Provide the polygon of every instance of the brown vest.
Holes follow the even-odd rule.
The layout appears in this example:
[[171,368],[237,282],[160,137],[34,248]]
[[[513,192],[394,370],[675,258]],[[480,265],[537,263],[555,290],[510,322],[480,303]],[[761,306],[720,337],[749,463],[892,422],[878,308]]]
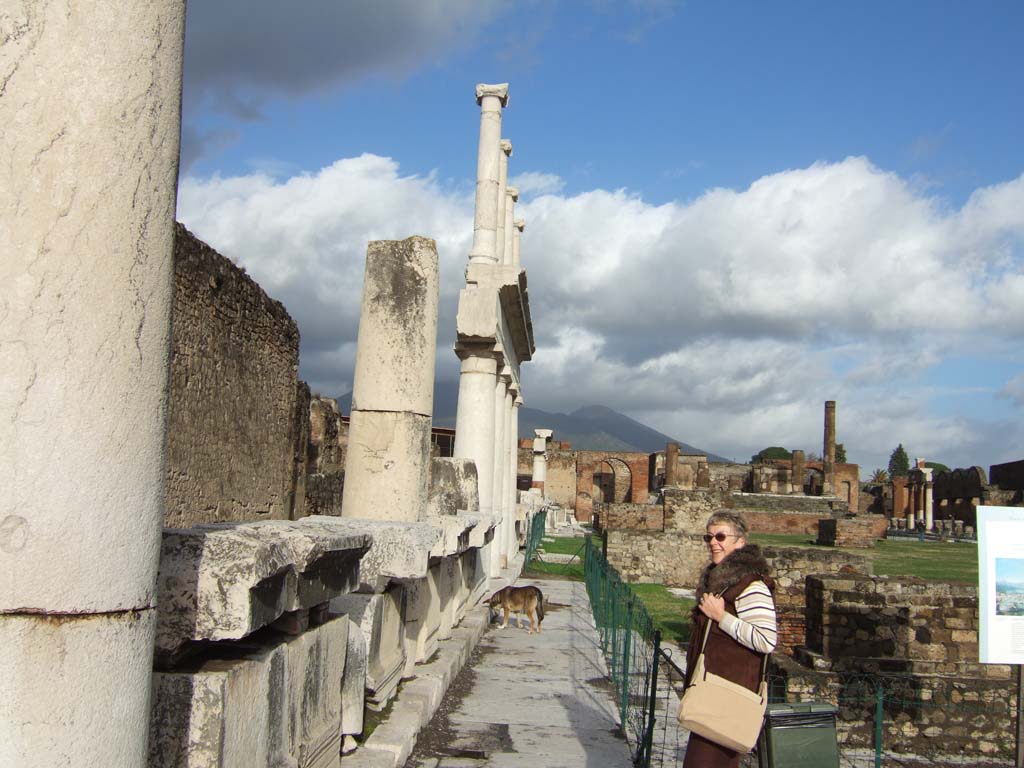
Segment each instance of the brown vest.
[[[711,629],[704,649],[706,670],[754,691],[759,689],[762,663],[765,655],[746,648],[723,631],[719,625],[694,608],[694,622],[687,652],[687,684],[697,661],[707,624],[711,622]],[[721,595],[725,602],[725,611],[737,616],[735,600],[752,582],[765,579],[755,574],[743,578],[729,588]]]

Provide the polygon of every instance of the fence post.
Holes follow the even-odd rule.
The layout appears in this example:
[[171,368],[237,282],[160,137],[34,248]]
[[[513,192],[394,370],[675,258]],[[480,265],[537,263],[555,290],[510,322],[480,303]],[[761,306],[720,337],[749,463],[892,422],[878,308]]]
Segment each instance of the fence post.
[[[657,683],[658,679],[661,638],[661,630],[655,630],[653,640],[653,659],[650,672],[650,690],[646,724],[642,748],[637,764],[641,768],[650,768],[652,757],[653,739],[655,724],[655,715],[657,700]],[[666,713],[666,717],[671,717],[671,713]]]
[[875,710],[875,768],[881,768],[881,764],[883,745],[883,718],[884,714],[883,707],[884,695],[882,681],[876,681]]
[[621,714],[621,721],[624,733],[626,732],[630,693],[630,682],[629,677],[633,616],[633,596],[630,592],[627,598],[627,612],[623,642],[623,650],[621,670],[622,675]]

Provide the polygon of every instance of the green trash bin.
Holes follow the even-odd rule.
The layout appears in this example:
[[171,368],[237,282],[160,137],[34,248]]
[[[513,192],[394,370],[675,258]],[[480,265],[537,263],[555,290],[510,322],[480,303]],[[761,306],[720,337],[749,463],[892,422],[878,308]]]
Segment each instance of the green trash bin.
[[806,703],[800,704],[770,703],[767,708],[764,727],[760,737],[758,753],[759,768],[839,768],[839,756],[836,732],[836,709],[833,705],[822,703]]

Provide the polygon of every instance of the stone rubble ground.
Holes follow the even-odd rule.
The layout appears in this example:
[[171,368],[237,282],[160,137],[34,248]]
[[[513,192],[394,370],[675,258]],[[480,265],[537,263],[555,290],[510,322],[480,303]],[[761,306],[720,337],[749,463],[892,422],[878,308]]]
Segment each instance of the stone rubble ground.
[[517,584],[539,586],[545,594],[546,613],[543,632],[536,635],[515,627],[514,618],[504,630],[495,621],[483,637],[471,661],[424,732],[404,768],[497,768],[508,766],[539,768],[617,768],[631,765],[630,749],[618,725],[618,716],[583,583],[551,580],[520,580]]

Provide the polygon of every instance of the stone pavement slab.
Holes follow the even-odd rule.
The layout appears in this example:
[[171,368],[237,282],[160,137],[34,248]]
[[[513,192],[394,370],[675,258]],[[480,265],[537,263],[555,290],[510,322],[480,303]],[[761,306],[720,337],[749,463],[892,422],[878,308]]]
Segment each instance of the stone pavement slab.
[[545,596],[545,616],[542,633],[532,634],[516,627],[514,616],[504,630],[498,627],[500,616],[485,634],[465,670],[445,698],[437,714],[420,735],[418,744],[405,768],[624,768],[631,765],[630,751],[618,723],[618,716],[584,585],[576,582],[524,579],[517,586],[531,584],[541,588]]

